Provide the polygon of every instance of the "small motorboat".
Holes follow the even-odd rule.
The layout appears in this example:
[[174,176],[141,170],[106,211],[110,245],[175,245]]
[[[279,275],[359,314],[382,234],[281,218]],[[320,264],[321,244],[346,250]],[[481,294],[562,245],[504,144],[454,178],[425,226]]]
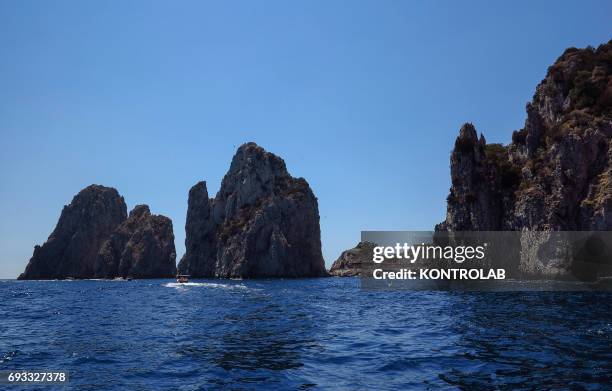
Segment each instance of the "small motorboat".
[[176,276],[176,281],[179,283],[187,283],[189,275],[180,274]]

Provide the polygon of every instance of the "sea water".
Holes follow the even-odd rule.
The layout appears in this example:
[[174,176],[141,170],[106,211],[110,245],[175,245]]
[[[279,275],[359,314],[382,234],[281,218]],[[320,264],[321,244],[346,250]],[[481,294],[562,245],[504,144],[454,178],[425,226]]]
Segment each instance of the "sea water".
[[[561,388],[596,389],[612,383],[612,294],[604,292],[532,292],[510,293],[411,292],[370,292],[360,290],[358,278],[325,278],[321,279],[236,281],[226,280],[197,280],[182,285],[169,280],[102,281],[0,281],[0,370],[68,370],[70,390],[227,389],[420,389]],[[55,386],[6,386],[9,390],[51,389]]]

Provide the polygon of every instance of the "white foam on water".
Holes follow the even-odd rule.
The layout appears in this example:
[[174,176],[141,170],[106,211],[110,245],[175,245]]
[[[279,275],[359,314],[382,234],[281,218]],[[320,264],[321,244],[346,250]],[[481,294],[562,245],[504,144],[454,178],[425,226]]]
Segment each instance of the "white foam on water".
[[204,287],[216,289],[249,289],[245,286],[240,284],[232,284],[210,283],[188,282],[186,283],[169,283],[163,284],[164,287],[168,287],[172,288],[183,289],[191,287]]

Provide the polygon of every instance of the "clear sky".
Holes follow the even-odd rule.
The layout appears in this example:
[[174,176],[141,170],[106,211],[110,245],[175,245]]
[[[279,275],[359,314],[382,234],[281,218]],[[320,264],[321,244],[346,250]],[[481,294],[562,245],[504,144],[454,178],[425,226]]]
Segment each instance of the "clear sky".
[[167,215],[173,219],[178,258],[184,253],[184,229],[188,189],[203,179],[214,196],[237,146],[250,140],[283,157],[292,175],[306,178],[319,200],[324,258],[329,266],[343,250],[358,243],[361,230],[428,230],[444,218],[449,184],[449,153],[462,122],[472,121],[489,142],[509,143],[512,131],[523,126],[525,107],[547,68],[567,47],[597,45],[612,38],[612,1],[550,1],[465,2],[447,1],[162,1],[0,1],[0,278],[14,278],[24,269],[35,244],[42,244],[53,229],[62,209],[81,188],[93,183],[116,187],[131,208],[140,202],[149,204],[153,213]]

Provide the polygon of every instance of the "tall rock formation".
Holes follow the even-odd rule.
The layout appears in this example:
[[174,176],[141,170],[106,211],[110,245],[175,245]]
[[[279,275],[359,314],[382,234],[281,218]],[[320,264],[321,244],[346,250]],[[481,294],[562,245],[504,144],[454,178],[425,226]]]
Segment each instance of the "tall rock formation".
[[91,185],[79,192],[69,205],[65,206],[55,229],[43,246],[35,246],[34,253],[20,279],[56,279],[73,278],[78,279],[128,277],[141,278],[161,278],[172,277],[176,274],[174,238],[171,221],[168,217],[151,215],[147,205],[136,206],[127,219],[127,208],[124,200],[115,189],[98,185]]
[[129,277],[136,278],[173,278],[176,274],[176,255],[172,223],[170,219],[164,216],[151,214],[148,205],[138,205],[130,213],[129,217],[115,229],[111,236],[102,246],[97,256],[95,267],[95,278],[102,278]]
[[[527,105],[527,117],[524,128],[513,133],[511,145],[487,144],[482,136],[478,140],[474,127],[469,123],[462,127],[451,157],[451,174],[452,184],[448,200],[446,220],[435,227],[439,231],[460,231],[464,230],[487,231],[581,231],[612,230],[612,41],[596,48],[568,49],[548,70],[546,77],[537,87],[532,102]],[[569,264],[546,271],[546,264],[533,264],[540,261],[535,256],[521,261],[520,269],[535,274],[555,274],[564,268],[569,271]],[[529,245],[537,250],[546,244],[546,239],[539,239]]]
[[538,86],[532,102],[527,105],[527,117],[524,129],[514,132],[511,145],[487,144],[482,137],[478,140],[473,126],[467,123],[462,127],[451,157],[452,186],[449,194],[446,220],[437,226],[437,230],[608,230],[612,228],[612,41],[595,49],[567,49],[548,71],[546,77]]
[[499,168],[503,159],[504,150],[496,145],[488,146],[482,134],[478,139],[474,126],[467,122],[461,129],[451,156],[451,176],[453,185],[448,196],[448,203],[453,206],[449,222],[451,230],[497,230],[504,219],[504,211],[510,195],[507,190],[514,180],[512,169],[502,174]]
[[127,209],[124,200],[115,189],[97,185],[91,185],[81,191],[75,196],[70,204],[64,207],[56,227],[43,246],[35,246],[34,253],[25,270],[18,279],[59,279],[68,277],[79,278],[91,278],[94,274],[94,266],[97,254],[101,246],[108,238],[115,228],[126,219]]
[[189,192],[187,213],[185,231],[186,229],[186,237],[185,241],[186,251],[178,266],[179,272],[191,274],[195,276],[208,277],[214,277],[216,264],[217,250],[217,234],[218,224],[213,217],[212,212],[213,199],[209,199],[206,182],[202,181],[192,187]]
[[186,252],[179,265],[179,272],[199,277],[242,278],[317,277],[326,275],[321,249],[318,202],[305,179],[290,176],[282,159],[253,143],[246,143],[239,148],[232,160],[230,168],[223,180],[219,191],[214,199],[209,199],[205,182],[198,183],[190,190],[186,226]]

